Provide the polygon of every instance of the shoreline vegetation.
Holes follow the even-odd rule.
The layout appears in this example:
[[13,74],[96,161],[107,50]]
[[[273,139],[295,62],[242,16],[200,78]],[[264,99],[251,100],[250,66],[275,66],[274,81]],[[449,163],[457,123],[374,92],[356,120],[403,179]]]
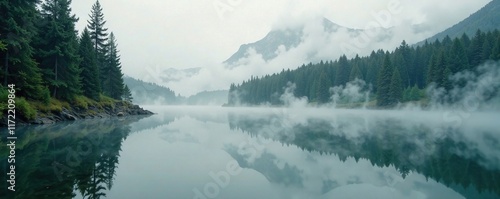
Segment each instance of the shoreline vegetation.
[[[113,99],[101,94],[98,101],[90,99],[84,96],[76,96],[72,102],[61,101],[53,98],[47,103],[37,101],[27,100],[23,97],[15,98],[16,104],[16,125],[47,124],[51,124],[63,121],[72,121],[84,119],[93,119],[119,117],[123,117],[135,115],[153,115],[154,113],[148,110],[146,110],[137,105],[135,105],[128,101],[122,101]],[[0,88],[0,112],[5,113],[7,109],[7,104],[5,104],[7,96],[5,89]],[[7,126],[7,114],[2,114],[0,118],[0,126]]]

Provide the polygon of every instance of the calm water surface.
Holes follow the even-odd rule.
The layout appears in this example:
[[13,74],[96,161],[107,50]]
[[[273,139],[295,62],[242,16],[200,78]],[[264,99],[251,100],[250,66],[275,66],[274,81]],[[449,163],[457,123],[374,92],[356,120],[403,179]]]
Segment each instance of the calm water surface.
[[[500,198],[500,113],[469,113],[405,111],[374,111],[319,109],[187,107],[145,107],[158,113],[149,117],[133,117],[97,120],[89,120],[43,126],[18,127],[16,147],[16,193],[7,191],[6,175],[2,175],[0,198],[105,198],[128,199],[143,198],[206,199],[210,198],[267,199],[363,198]],[[8,173],[7,163],[6,132],[3,128],[0,156],[2,173]]]

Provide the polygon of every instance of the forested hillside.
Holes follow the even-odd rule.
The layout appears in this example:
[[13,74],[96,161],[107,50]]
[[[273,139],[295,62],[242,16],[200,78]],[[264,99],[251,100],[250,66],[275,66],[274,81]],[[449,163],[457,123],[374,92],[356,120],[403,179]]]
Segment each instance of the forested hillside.
[[10,85],[15,85],[16,91],[16,103],[20,113],[29,119],[33,119],[36,111],[43,111],[47,112],[60,111],[62,104],[79,105],[84,108],[89,103],[109,102],[110,98],[117,101],[128,100],[131,93],[127,93],[124,86],[117,40],[114,34],[107,29],[102,8],[98,0],[94,4],[90,13],[87,27],[79,34],[75,27],[78,18],[70,11],[71,0],[48,0],[44,1],[32,0],[15,1],[7,0],[0,0],[0,57],[1,63],[0,78],[1,82],[0,91],[0,109],[5,109],[8,95],[6,87]]
[[124,81],[126,85],[130,90],[132,96],[131,100],[135,103],[142,104],[168,104],[170,105],[179,103],[179,99],[176,95],[175,92],[168,88],[152,83],[147,82],[129,77],[124,77]]
[[[475,34],[476,30],[488,31],[492,31],[496,29],[500,29],[500,20],[498,20],[500,17],[500,0],[492,0],[492,1],[479,10],[457,24],[443,31],[428,39],[428,41],[434,41],[437,39],[441,40],[448,36],[452,38],[460,37],[464,33],[471,37]],[[423,44],[423,41],[418,44]]]
[[449,37],[416,47],[411,47],[404,41],[392,52],[380,50],[374,51],[368,57],[356,57],[352,59],[342,56],[334,61],[323,61],[319,63],[303,65],[295,70],[283,70],[281,73],[252,78],[238,85],[232,84],[230,88],[229,105],[241,104],[254,105],[269,103],[276,105],[284,103],[280,98],[288,83],[295,83],[296,87],[293,93],[295,97],[307,97],[309,102],[321,104],[330,101],[330,88],[337,86],[345,86],[348,82],[358,79],[365,81],[371,88],[376,98],[378,106],[391,106],[399,102],[419,100],[424,97],[421,91],[432,83],[449,90],[452,86],[448,77],[452,74],[465,70],[471,70],[487,60],[500,60],[500,34],[498,30],[487,32],[482,32],[478,30],[473,38],[469,38],[465,33],[459,38],[452,39]]

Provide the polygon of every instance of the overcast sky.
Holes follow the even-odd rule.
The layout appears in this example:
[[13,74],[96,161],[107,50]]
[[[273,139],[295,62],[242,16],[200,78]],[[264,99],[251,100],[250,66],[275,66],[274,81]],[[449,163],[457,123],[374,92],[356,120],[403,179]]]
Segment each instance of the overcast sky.
[[[129,76],[149,80],[148,76],[160,69],[168,68],[215,67],[236,52],[241,44],[254,42],[262,38],[274,27],[278,27],[300,21],[304,19],[319,16],[323,16],[336,23],[351,28],[364,28],[367,24],[377,20],[372,14],[390,10],[389,4],[395,0],[375,0],[371,1],[361,0],[316,0],[312,1],[298,0],[207,0],[191,1],[169,0],[100,0],[107,23],[106,27],[113,31],[117,39],[122,60],[123,72]],[[418,25],[420,32],[416,34],[404,33],[404,38],[408,41],[417,41],[433,35],[457,23],[487,4],[491,0],[443,0],[439,1],[429,0],[412,1],[408,0],[396,0],[401,5],[397,8],[402,12],[393,15],[393,20],[398,21],[393,25]],[[191,90],[184,87],[197,83],[192,81],[174,85],[170,85],[175,91],[185,95],[193,94],[199,90],[224,88],[232,81],[241,81],[249,76],[238,76],[241,80],[231,78],[227,81],[216,84],[212,87],[205,85],[211,81],[203,82],[204,86],[193,86]],[[80,19],[77,25],[77,29],[81,30],[86,26],[89,14],[94,0],[72,0],[73,11]],[[217,70],[212,72],[212,76],[223,71]],[[213,79],[222,79],[218,76]]]

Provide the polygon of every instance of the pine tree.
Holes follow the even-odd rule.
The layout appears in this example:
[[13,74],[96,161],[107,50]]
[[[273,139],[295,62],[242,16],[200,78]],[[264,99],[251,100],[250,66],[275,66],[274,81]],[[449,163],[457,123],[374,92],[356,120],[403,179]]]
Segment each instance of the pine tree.
[[434,76],[436,77],[436,82],[440,88],[444,86],[444,82],[443,82],[445,74],[444,73],[446,68],[449,68],[447,61],[448,59],[446,55],[444,50],[441,50],[439,54],[437,60],[437,65]]
[[379,76],[377,84],[378,84],[377,95],[377,105],[382,106],[387,106],[391,104],[390,92],[391,86],[391,82],[394,70],[388,53],[385,56],[383,64],[381,70],[380,68]]
[[497,40],[496,38],[495,46],[493,48],[492,53],[490,57],[490,59],[498,61],[499,59],[500,61],[500,36],[499,34]]
[[465,70],[469,68],[468,63],[469,62],[467,56],[466,50],[463,44],[462,45],[462,41],[456,38],[453,42],[453,45],[450,51],[450,55],[449,56],[451,57],[449,61],[450,61],[449,65],[451,66],[450,69],[451,74],[454,74],[461,71]]
[[108,48],[108,53],[106,56],[106,67],[102,77],[105,78],[104,81],[103,90],[105,94],[115,99],[120,99],[123,94],[124,83],[123,82],[123,74],[121,70],[120,55],[119,57],[118,52],[117,45],[115,37],[113,33],[111,33],[109,39],[108,38],[109,43],[107,44]]
[[427,77],[426,79],[427,85],[432,84],[430,83],[436,82],[436,81],[438,77],[436,77],[437,72],[436,71],[438,66],[437,65],[437,55],[433,54],[432,53],[431,59],[430,57],[428,69],[426,77]]
[[466,49],[468,49],[470,46],[471,41],[469,37],[466,33],[463,33],[460,39]]
[[490,59],[491,54],[494,47],[494,45],[493,47],[496,38],[494,37],[492,32],[487,32],[485,36],[482,48],[483,52],[482,51],[482,56],[481,60],[484,61]]
[[53,96],[60,99],[68,100],[72,100],[74,96],[81,93],[81,84],[79,64],[79,58],[77,48],[78,43],[76,34],[75,25],[77,21],[76,15],[71,15],[71,7],[70,9],[71,0],[47,0],[41,5],[42,23],[44,25],[39,27],[39,54],[38,59],[44,74],[44,79],[49,85]]
[[425,51],[422,47],[418,46],[417,46],[415,50],[413,62],[413,68],[414,68],[412,76],[414,76],[414,84],[420,87],[425,87],[426,81],[425,79],[426,75],[425,76],[428,65],[427,67],[426,63],[427,63],[429,58],[426,57],[426,55]]
[[410,96],[410,100],[412,101],[416,101],[420,100],[421,96],[420,91],[417,85],[413,86],[411,89]]
[[448,65],[443,72],[442,81],[441,80],[443,88],[445,88],[446,91],[448,91],[452,89],[452,84],[450,80],[451,79],[449,79],[452,74],[452,72],[449,65]]
[[469,50],[469,59],[471,67],[476,67],[481,64],[483,56],[483,52],[484,38],[484,33],[483,33],[479,30],[477,30],[477,31],[474,38],[472,39]]
[[359,68],[358,64],[354,64],[351,70],[350,77],[349,76],[349,81],[355,81],[353,80],[358,79],[363,80],[364,79],[360,69]]
[[379,66],[383,65],[382,64],[381,61],[379,64],[378,56],[379,58],[378,54],[373,51],[372,52],[369,57],[367,63],[368,66],[366,76],[365,75],[366,83],[369,84],[370,84],[374,86],[374,90],[376,93],[378,86],[377,82],[379,71]]
[[389,91],[389,105],[394,105],[402,100],[403,92],[403,86],[401,77],[398,67],[394,67],[394,70],[391,79]]
[[95,100],[99,100],[101,89],[99,76],[99,72],[95,58],[93,45],[90,36],[90,34],[87,28],[85,28],[81,35],[79,47],[79,54],[83,61],[79,64],[82,71],[81,73],[83,94],[88,97]]
[[132,102],[133,99],[131,91],[127,85],[125,85],[123,91],[124,89],[122,99],[128,102]]
[[102,88],[101,90],[104,90],[105,73],[106,69],[106,54],[108,34],[107,31],[108,29],[104,27],[105,23],[104,16],[100,2],[97,0],[92,7],[91,14],[89,15],[90,19],[86,22],[88,22],[87,28],[89,29],[94,48],[95,58],[97,62],[98,67],[100,71],[98,72],[101,74],[100,78],[100,84]]
[[336,73],[335,82],[335,86],[345,85],[349,80],[350,74],[350,69],[348,61],[346,56],[344,55],[340,57],[338,61],[338,65]]
[[319,103],[327,103],[330,99],[330,91],[329,93],[330,84],[329,80],[324,72],[322,72],[319,77],[317,89],[317,99]]
[[34,50],[32,46],[32,41],[36,40],[35,36],[36,32],[35,22],[37,17],[36,5],[38,1],[34,0],[14,1],[0,0],[0,41],[3,47],[0,51],[0,57],[2,68],[0,73],[0,77],[4,86],[8,84],[16,84],[18,96],[23,96],[35,100],[40,100],[45,102],[49,102],[49,94],[47,89],[42,83],[42,78],[40,69],[33,58]]
[[427,76],[428,78],[427,80],[428,84],[432,83],[436,83],[438,87],[442,87],[443,85],[443,78],[444,70],[445,70],[447,66],[447,61],[446,63],[447,58],[443,50],[440,50],[438,54],[433,54],[431,59]]
[[412,68],[410,63],[412,62],[411,53],[411,49],[404,39],[397,49],[394,53],[396,55],[396,59],[399,59],[398,62],[394,61],[394,66],[398,66],[402,81],[404,87],[407,87],[412,86],[410,85],[416,81],[413,79],[415,75],[412,77],[409,75],[414,73],[414,69]]

